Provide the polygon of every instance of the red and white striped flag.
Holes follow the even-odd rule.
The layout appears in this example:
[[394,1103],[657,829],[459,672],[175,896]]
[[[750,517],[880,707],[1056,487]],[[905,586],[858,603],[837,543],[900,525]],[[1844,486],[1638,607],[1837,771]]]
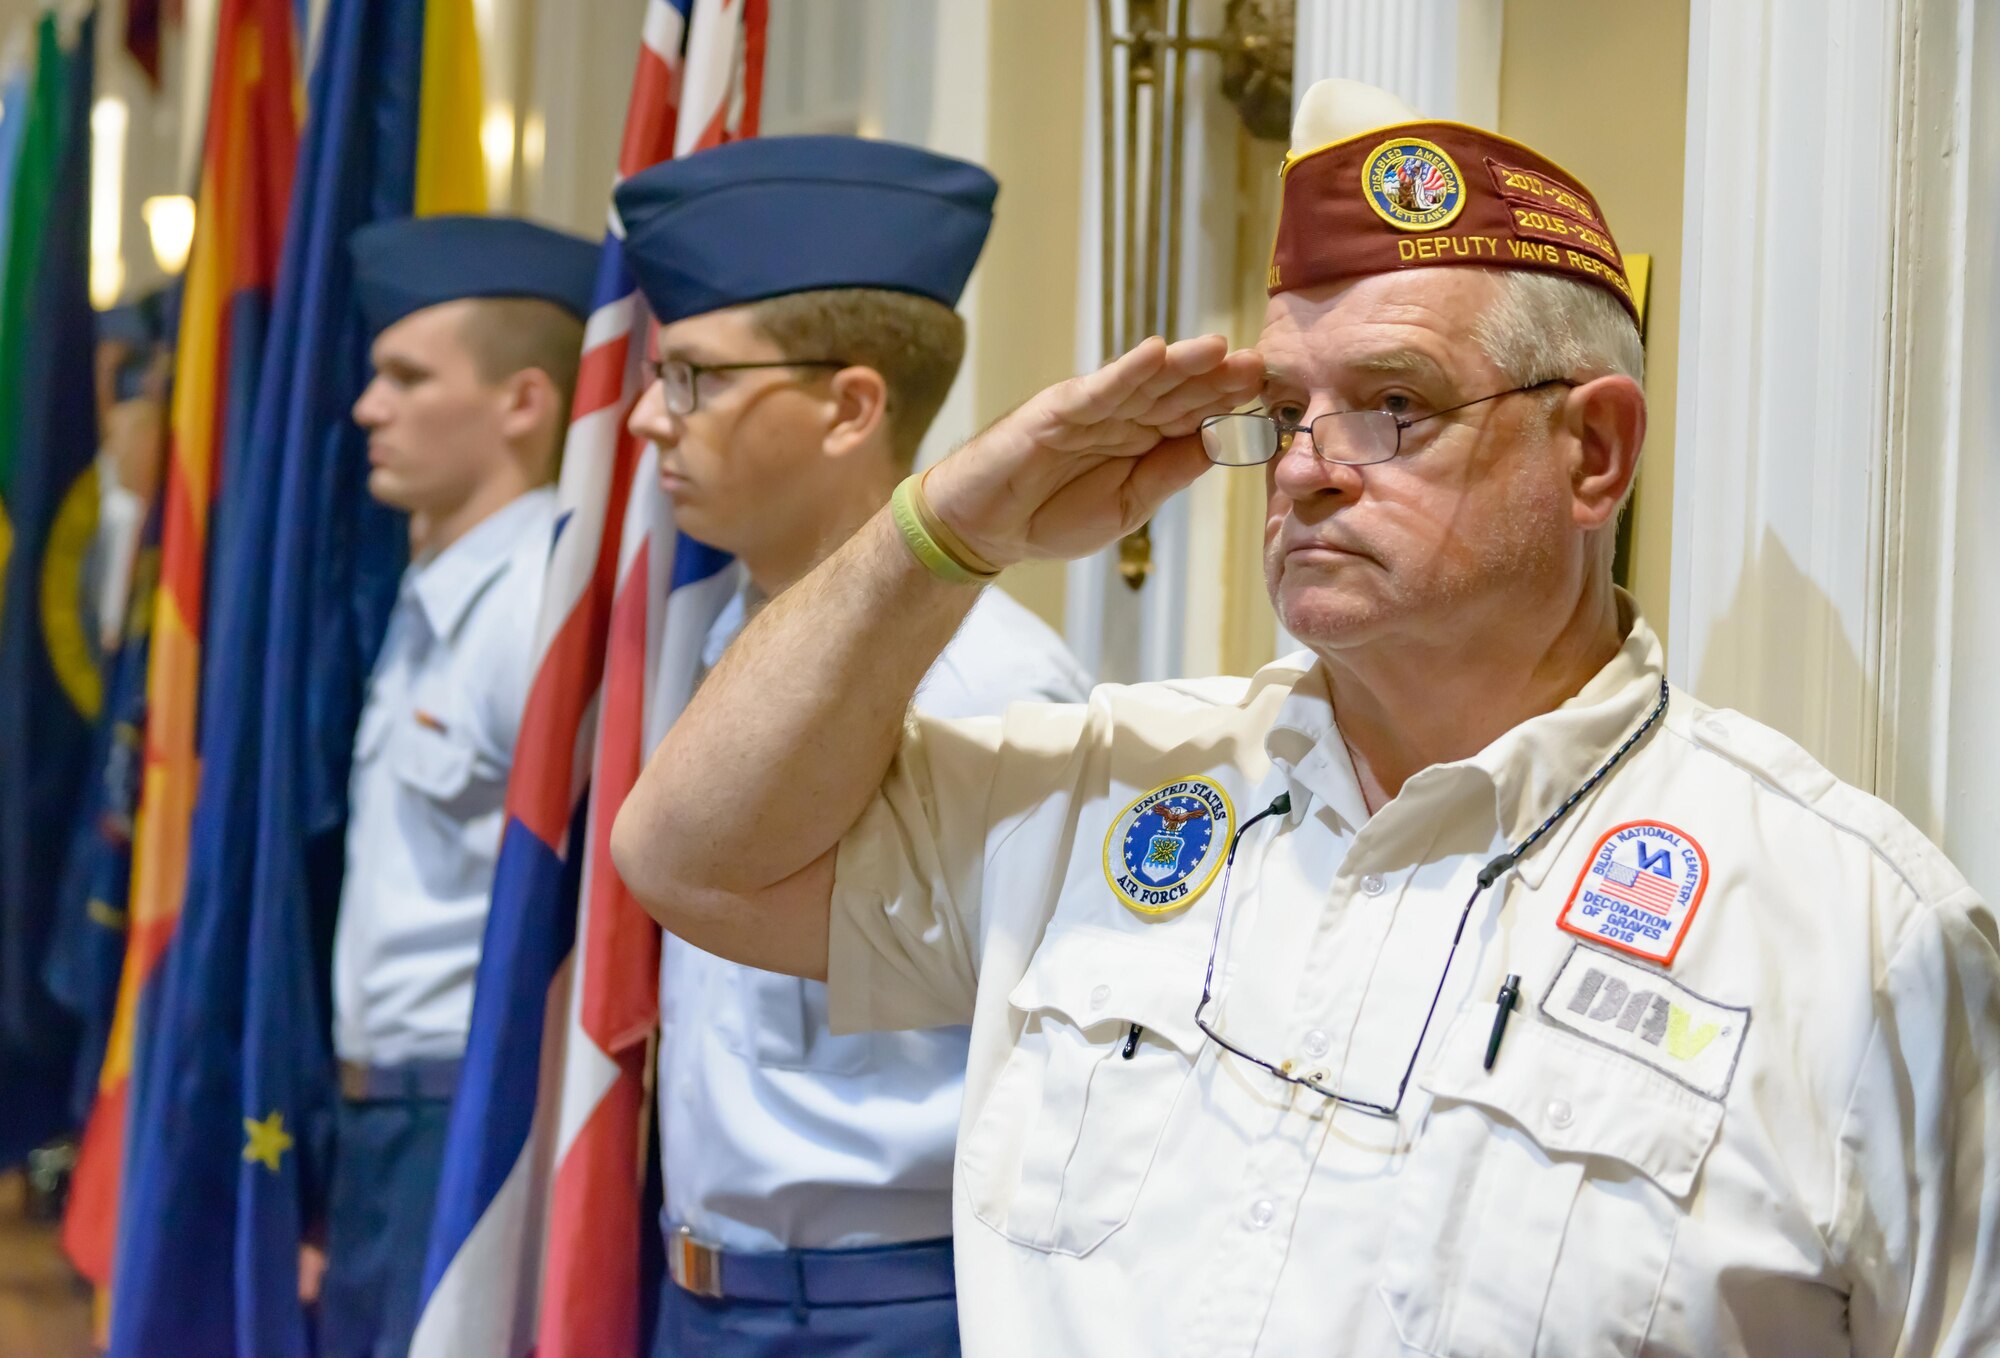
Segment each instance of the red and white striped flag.
[[[637,1358],[642,1289],[641,1234],[658,1226],[641,1220],[647,1063],[658,1015],[659,932],[625,891],[608,859],[609,829],[649,750],[691,692],[701,642],[734,582],[727,556],[676,535],[666,500],[625,422],[645,383],[642,361],[652,319],[624,261],[622,228],[612,212],[564,455],[558,524],[541,616],[542,649],[509,783],[509,817],[477,983],[465,1072],[456,1106],[412,1358]],[[760,100],[767,0],[650,0],[619,160],[620,177],[686,152],[754,133]]]

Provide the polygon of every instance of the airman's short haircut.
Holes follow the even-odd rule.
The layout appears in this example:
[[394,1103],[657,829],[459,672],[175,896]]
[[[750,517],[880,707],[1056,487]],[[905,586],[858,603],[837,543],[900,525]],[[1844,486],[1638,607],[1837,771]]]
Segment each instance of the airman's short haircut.
[[966,327],[960,315],[933,299],[884,289],[853,288],[805,291],[754,302],[748,307],[752,323],[790,359],[833,359],[874,370],[882,376],[888,393],[887,420],[893,455],[901,467],[913,464],[923,437],[945,401],[963,359]]
[[584,323],[563,307],[535,298],[471,298],[461,336],[483,382],[496,384],[526,369],[537,369],[548,375],[561,400],[556,425],[558,446],[567,427],[579,369]]

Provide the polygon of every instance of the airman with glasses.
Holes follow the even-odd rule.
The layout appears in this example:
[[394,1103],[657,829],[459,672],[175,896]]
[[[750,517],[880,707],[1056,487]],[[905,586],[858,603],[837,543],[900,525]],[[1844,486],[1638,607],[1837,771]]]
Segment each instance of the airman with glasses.
[[[633,274],[660,324],[651,340],[649,384],[629,424],[651,447],[678,527],[734,557],[699,659],[712,666],[757,610],[783,595],[888,502],[950,390],[965,348],[965,323],[953,309],[986,239],[997,184],[981,167],[910,147],[850,137],[754,138],[664,163],[627,179],[616,192]],[[815,980],[744,966],[671,936],[662,947],[657,1081],[668,1268],[653,1345],[657,1354],[747,1358],[793,1354],[954,1353],[957,1343],[950,1182],[968,1038],[963,1026],[934,1025],[891,1035],[836,1035],[827,1030],[825,988]],[[939,718],[996,714],[1014,702],[1080,702],[1089,681],[1052,628],[1001,591],[985,592],[914,694],[914,709]],[[763,700],[776,708],[796,699],[775,688]],[[671,607],[699,607],[692,592]]]

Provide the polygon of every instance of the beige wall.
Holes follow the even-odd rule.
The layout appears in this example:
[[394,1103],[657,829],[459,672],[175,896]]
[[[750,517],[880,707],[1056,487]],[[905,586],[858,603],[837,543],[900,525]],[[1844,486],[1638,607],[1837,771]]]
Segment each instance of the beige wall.
[[[1625,250],[1652,256],[1647,335],[1650,430],[1633,512],[1631,584],[1652,624],[1665,635],[1670,591],[1674,430],[1689,0],[1506,0],[1503,34],[1499,129],[1541,150],[1576,173],[1598,195]],[[980,419],[989,419],[1038,386],[1068,374],[1076,309],[1096,304],[1073,293],[1084,89],[1081,65],[1051,60],[1050,53],[1079,50],[1088,39],[1084,4],[1010,0],[992,7],[991,164],[1006,186],[1000,222],[983,271],[1007,285],[985,288],[976,398]],[[1262,488],[1252,477],[1231,477],[1223,487],[1199,487],[1197,510],[1223,520],[1221,617],[1189,617],[1189,628],[1218,632],[1221,668],[1244,673],[1269,659],[1276,639],[1259,565]],[[1263,314],[1261,280],[1275,208],[1275,169],[1283,149],[1243,139],[1232,191],[1238,199],[1236,266],[1245,286],[1230,327],[1239,342],[1253,341]],[[1057,571],[1038,566],[1014,591],[1053,621],[1060,611],[1062,580]]]
[[1689,0],[1605,0],[1586,6],[1571,0],[1506,0],[1499,130],[1536,148],[1581,178],[1599,199],[1623,251],[1654,257],[1647,327],[1649,431],[1634,509],[1631,585],[1654,629],[1666,636],[1670,587],[1675,392],[1681,274],[1682,204]]
[[[1088,6],[1073,0],[1006,0],[991,8],[987,165],[1002,185],[995,221],[981,264],[982,281],[974,321],[978,331],[971,370],[974,428],[982,427],[1038,390],[1074,374],[1078,309],[1096,301],[1078,296],[1078,226],[1081,210],[1085,88],[1083,53],[1088,42]],[[1063,626],[1065,563],[1037,562],[1007,572],[1001,584],[1058,630]]]

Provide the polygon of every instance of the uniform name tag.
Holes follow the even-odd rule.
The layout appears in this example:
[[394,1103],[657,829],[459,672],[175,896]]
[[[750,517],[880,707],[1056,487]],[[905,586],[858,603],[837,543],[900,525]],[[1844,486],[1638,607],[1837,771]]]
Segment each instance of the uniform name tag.
[[1558,921],[1560,928],[1591,941],[1664,966],[1673,961],[1705,891],[1709,865],[1704,850],[1688,835],[1659,821],[1637,821],[1615,827],[1599,841],[1583,869]]
[[1645,1063],[1704,1097],[1722,1102],[1730,1088],[1750,1022],[1751,1009],[1708,1000],[1661,973],[1592,948],[1575,944],[1541,1003],[1540,1012],[1556,1025]]

